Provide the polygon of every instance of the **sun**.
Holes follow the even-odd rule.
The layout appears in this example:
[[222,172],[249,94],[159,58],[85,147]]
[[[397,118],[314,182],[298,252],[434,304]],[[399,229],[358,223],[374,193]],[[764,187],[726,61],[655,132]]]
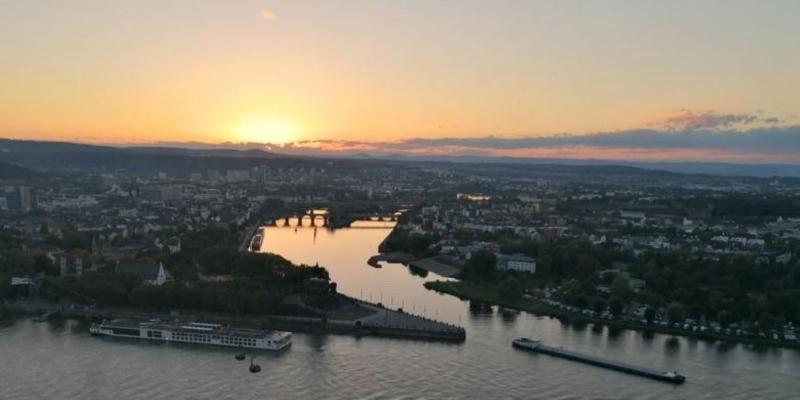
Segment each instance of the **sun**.
[[263,117],[259,118],[250,118],[242,121],[235,127],[235,133],[240,139],[248,142],[265,143],[283,145],[298,140],[298,127],[291,121],[286,119],[274,117]]

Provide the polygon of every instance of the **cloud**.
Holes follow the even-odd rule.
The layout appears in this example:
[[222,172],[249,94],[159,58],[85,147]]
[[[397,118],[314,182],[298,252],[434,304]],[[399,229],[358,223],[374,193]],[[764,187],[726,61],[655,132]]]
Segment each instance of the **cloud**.
[[727,128],[737,124],[748,125],[763,120],[757,115],[764,111],[759,110],[752,114],[744,114],[722,113],[713,110],[701,111],[697,111],[686,109],[680,109],[675,113],[665,118],[654,121],[649,124],[652,127],[662,127],[672,129],[706,129]]
[[800,125],[796,126],[751,128],[746,130],[728,129],[693,129],[671,130],[642,129],[614,132],[603,132],[585,135],[561,135],[542,137],[497,137],[414,138],[398,141],[373,142],[344,140],[326,140],[297,142],[281,150],[299,154],[351,154],[355,153],[388,154],[487,156],[581,158],[644,160],[687,160],[718,161],[775,161],[800,163]]
[[267,21],[271,21],[275,19],[276,18],[276,14],[273,12],[269,10],[262,10],[260,14],[261,18]]
[[800,125],[785,125],[786,121],[762,111],[752,114],[730,114],[708,111],[681,110],[676,114],[664,119],[658,128],[647,128],[579,135],[565,134],[546,136],[505,136],[414,138],[396,141],[367,141],[327,139],[298,141],[281,145],[265,143],[228,143],[223,147],[272,149],[277,152],[302,155],[350,155],[360,153],[376,155],[444,155],[506,157],[530,157],[584,159],[730,161],[739,162],[780,162],[800,164]]
[[466,147],[470,148],[504,150],[511,149],[574,146],[587,146],[609,148],[700,149],[758,150],[779,152],[792,151],[800,151],[800,125],[787,127],[770,127],[745,130],[684,129],[677,131],[671,130],[667,131],[650,129],[642,129],[614,132],[606,132],[584,135],[561,135],[542,137],[520,137],[514,138],[493,136],[473,138],[417,138],[386,144],[396,149],[409,149],[423,147]]

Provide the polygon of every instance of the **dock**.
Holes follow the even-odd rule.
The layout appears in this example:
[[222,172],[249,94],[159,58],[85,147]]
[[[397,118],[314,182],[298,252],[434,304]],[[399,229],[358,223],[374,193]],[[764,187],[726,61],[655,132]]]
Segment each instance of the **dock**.
[[438,275],[449,278],[456,278],[460,273],[462,271],[458,268],[440,261],[433,257],[429,258],[419,259],[410,262],[410,266],[427,271],[435,273]]
[[65,318],[80,318],[96,320],[129,319],[158,319],[167,320],[179,317],[183,319],[210,322],[239,327],[326,334],[342,334],[358,336],[379,336],[462,343],[466,337],[465,328],[398,310],[387,309],[380,303],[374,304],[340,295],[352,304],[349,309],[318,316],[261,315],[237,316],[221,313],[207,313],[195,311],[179,312],[175,314],[147,312],[124,308],[93,307],[74,304],[67,306],[57,306],[42,302],[32,303],[28,302],[0,303],[1,308],[38,315],[35,320],[43,320],[57,314]]
[[622,362],[611,360],[554,347],[544,345],[540,341],[526,338],[523,338],[512,341],[513,347],[525,350],[549,355],[583,363],[658,380],[676,384],[681,384],[685,382],[686,378],[675,371],[671,372],[666,372],[638,366]]
[[380,262],[396,263],[407,264],[411,262],[415,259],[413,255],[401,252],[392,252],[371,256],[367,262],[367,264],[373,267],[377,268],[381,268]]

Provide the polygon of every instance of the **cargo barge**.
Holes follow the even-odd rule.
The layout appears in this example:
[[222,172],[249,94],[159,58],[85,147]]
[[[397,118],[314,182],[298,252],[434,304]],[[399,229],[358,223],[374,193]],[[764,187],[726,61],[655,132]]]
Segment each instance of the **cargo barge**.
[[610,360],[553,347],[547,346],[541,343],[541,341],[527,338],[516,339],[512,343],[513,347],[521,349],[545,354],[614,370],[658,380],[671,383],[680,384],[684,383],[686,380],[685,376],[681,375],[676,371],[670,372],[665,372],[637,366],[621,362]]

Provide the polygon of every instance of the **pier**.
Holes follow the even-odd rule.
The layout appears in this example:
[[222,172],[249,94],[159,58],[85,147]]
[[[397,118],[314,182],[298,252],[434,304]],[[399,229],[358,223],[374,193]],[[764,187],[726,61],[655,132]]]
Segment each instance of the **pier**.
[[540,341],[524,338],[512,341],[513,347],[521,349],[549,355],[579,362],[618,371],[649,378],[671,383],[680,384],[684,383],[686,378],[676,372],[665,372],[607,359],[544,345]]
[[388,309],[379,304],[373,304],[348,297],[353,304],[351,309],[319,316],[259,315],[243,316],[195,311],[186,311],[170,313],[155,313],[122,308],[80,306],[76,304],[64,305],[55,305],[42,302],[20,302],[3,304],[3,308],[26,313],[51,316],[56,313],[65,318],[78,318],[95,320],[114,319],[141,319],[146,320],[155,318],[166,320],[177,318],[189,320],[211,322],[246,328],[257,328],[321,334],[344,334],[358,336],[381,336],[425,340],[456,342],[463,342],[466,337],[466,330],[462,327],[397,310]]
[[410,262],[410,266],[416,268],[435,273],[438,275],[449,278],[454,278],[460,275],[461,270],[458,268],[440,261],[432,257],[430,258],[418,259]]
[[368,259],[367,264],[373,267],[377,268],[381,268],[380,262],[395,263],[407,264],[415,260],[413,255],[401,252],[392,252],[383,254],[375,255]]

